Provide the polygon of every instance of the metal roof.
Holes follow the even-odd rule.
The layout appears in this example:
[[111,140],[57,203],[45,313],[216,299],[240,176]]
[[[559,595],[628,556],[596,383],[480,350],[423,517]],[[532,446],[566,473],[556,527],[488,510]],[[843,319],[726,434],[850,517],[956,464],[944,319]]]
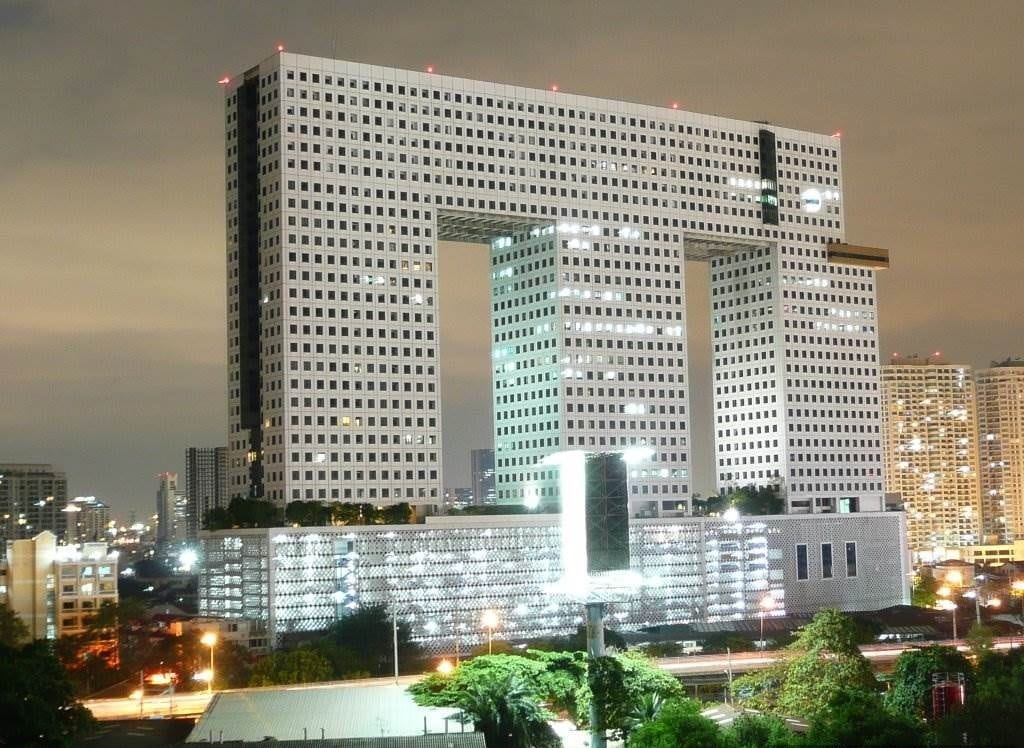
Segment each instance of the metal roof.
[[388,683],[362,684],[345,683],[301,685],[227,691],[216,694],[191,733],[187,742],[252,742],[270,738],[282,741],[353,738],[377,739],[473,730],[471,725],[463,726],[455,716],[457,710],[418,706],[404,687]]

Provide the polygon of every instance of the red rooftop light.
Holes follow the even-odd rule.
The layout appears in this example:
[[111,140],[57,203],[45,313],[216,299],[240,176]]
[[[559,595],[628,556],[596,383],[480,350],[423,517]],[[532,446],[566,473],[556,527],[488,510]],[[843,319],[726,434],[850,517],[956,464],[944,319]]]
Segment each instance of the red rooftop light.
[[276,51],[280,53],[281,52],[285,51],[285,48],[283,44],[278,44],[276,47]]
[[550,88],[551,88],[551,91],[555,92],[559,92],[559,88],[558,84],[552,84]]
[[230,83],[230,79],[231,80],[229,76],[225,76],[216,81],[221,85]]
[[432,65],[428,65],[426,68],[426,72],[429,73],[434,73],[436,68]]
[[836,130],[832,135],[832,137],[839,138],[843,135],[841,130]]
[[671,107],[674,110],[678,110],[680,106],[678,102],[672,102]]

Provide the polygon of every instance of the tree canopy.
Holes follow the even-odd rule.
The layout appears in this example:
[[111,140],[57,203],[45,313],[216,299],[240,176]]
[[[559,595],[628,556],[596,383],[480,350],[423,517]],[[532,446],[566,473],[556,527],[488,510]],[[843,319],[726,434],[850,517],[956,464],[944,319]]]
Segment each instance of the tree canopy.
[[38,640],[15,647],[0,644],[0,715],[3,715],[0,744],[14,746],[67,746],[80,745],[82,737],[91,731],[94,725],[91,714],[74,699],[72,687],[67,675],[55,653],[52,642]]
[[240,528],[264,528],[294,525],[313,527],[336,525],[379,525],[410,524],[416,520],[412,506],[405,502],[380,507],[369,503],[326,502],[320,501],[291,501],[282,509],[273,502],[235,497],[227,507],[218,507],[206,513],[203,526],[209,530],[218,530]]
[[676,698],[665,704],[660,710],[655,718],[641,725],[630,735],[629,744],[632,748],[730,748],[728,739],[715,723],[700,714],[700,705],[696,702],[688,699]]
[[331,663],[320,654],[307,647],[301,647],[294,650],[273,653],[259,660],[253,668],[249,683],[250,686],[264,686],[309,683],[330,680],[332,674]]
[[971,678],[972,666],[965,656],[953,647],[930,646],[906,651],[900,654],[895,663],[892,678],[892,684],[885,696],[886,707],[895,713],[911,718],[925,718],[930,714],[933,677],[934,673],[963,673],[967,678]]
[[[354,609],[329,627],[310,647],[331,663],[333,675],[337,678],[349,678],[383,676],[393,673],[394,657],[393,623],[384,605],[368,605]],[[422,671],[422,650],[412,639],[412,631],[408,623],[398,620],[398,648],[400,673],[414,673]]]
[[798,632],[796,640],[783,651],[783,656],[767,670],[742,676],[734,681],[733,692],[750,706],[783,715],[813,719],[841,693],[876,693],[877,684],[869,664],[858,648],[858,630],[852,619],[833,609],[827,609],[820,612]]
[[780,488],[778,484],[760,485],[751,484],[702,500],[693,499],[695,514],[714,515],[723,513],[730,508],[734,508],[744,515],[761,515],[780,514],[784,512],[784,501],[781,495]]

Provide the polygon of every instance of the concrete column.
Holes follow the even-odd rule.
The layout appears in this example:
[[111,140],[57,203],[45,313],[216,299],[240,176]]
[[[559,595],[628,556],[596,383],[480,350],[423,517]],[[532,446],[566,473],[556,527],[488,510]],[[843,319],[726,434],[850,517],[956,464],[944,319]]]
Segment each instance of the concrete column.
[[[605,656],[605,647],[603,625],[605,602],[589,602],[585,604],[587,632],[587,653],[590,660]],[[589,716],[591,727],[591,748],[606,748],[606,743],[605,731],[596,729],[598,714],[596,702],[592,699],[589,712]]]

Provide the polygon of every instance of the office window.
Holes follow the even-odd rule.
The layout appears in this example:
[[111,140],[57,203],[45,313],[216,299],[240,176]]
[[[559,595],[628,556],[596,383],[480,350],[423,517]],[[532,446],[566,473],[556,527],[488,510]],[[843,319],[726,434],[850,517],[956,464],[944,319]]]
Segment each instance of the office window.
[[799,544],[796,546],[797,578],[800,580],[804,580],[808,579],[807,546],[804,544]]
[[852,542],[847,542],[845,545],[846,561],[846,573],[847,577],[857,577],[857,558],[856,543]]
[[826,579],[833,577],[833,564],[832,545],[829,543],[823,543],[821,547],[822,577]]

